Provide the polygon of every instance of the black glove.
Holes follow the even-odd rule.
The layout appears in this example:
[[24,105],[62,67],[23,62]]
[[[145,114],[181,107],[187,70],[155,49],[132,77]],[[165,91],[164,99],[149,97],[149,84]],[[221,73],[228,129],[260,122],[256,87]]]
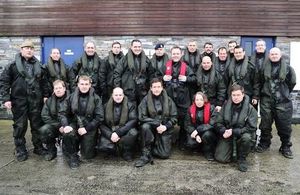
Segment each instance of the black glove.
[[239,128],[235,128],[231,131],[233,131],[233,135],[239,138],[240,137],[241,137],[242,130]]

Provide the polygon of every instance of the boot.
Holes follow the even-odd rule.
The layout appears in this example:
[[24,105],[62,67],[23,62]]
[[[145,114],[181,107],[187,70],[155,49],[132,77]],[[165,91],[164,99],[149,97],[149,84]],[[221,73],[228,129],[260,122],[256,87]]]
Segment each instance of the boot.
[[284,145],[279,148],[279,152],[286,158],[293,159],[293,154],[290,148],[290,146]]
[[125,145],[123,149],[122,158],[126,161],[131,162],[133,160],[133,156],[132,149],[130,147],[126,146]]
[[241,157],[238,162],[238,169],[242,172],[246,172],[248,169],[248,164],[245,157]]
[[39,156],[43,156],[47,154],[48,151],[43,147],[42,143],[38,143],[40,144],[33,144],[34,146],[33,153],[39,155]]
[[28,158],[28,153],[26,148],[25,145],[21,145],[23,146],[17,146],[15,152],[15,154],[17,161],[21,162],[27,160]]
[[68,163],[71,169],[77,169],[79,166],[79,156],[76,154],[72,154],[74,155],[70,155],[70,159],[69,159]]
[[152,165],[153,163],[153,161],[150,148],[148,147],[147,149],[147,147],[143,149],[142,155],[139,160],[135,162],[135,167],[142,167],[146,165],[146,164],[150,162]]
[[26,143],[25,138],[15,138],[14,141],[16,147],[15,152],[15,156],[17,160],[17,161],[22,162],[20,161],[24,161],[28,159],[28,152],[26,148],[25,143]]
[[55,143],[49,143],[51,144],[47,144],[47,146],[48,150],[46,156],[45,154],[44,158],[46,161],[50,161],[57,157],[57,149],[55,145]]

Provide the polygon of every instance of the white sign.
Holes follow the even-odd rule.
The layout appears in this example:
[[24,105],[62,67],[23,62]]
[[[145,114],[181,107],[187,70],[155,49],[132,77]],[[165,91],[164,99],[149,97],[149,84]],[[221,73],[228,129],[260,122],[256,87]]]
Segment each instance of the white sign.
[[290,47],[290,64],[294,69],[296,73],[297,81],[297,83],[295,87],[294,86],[294,90],[300,90],[300,59],[300,42],[291,42]]
[[73,53],[71,49],[67,49],[64,53],[65,56],[72,55],[74,55],[74,51]]

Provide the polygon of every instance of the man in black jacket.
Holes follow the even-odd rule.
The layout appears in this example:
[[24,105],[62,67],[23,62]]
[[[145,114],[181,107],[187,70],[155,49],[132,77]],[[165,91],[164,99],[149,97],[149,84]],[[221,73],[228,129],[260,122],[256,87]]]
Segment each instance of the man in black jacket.
[[112,93],[114,84],[113,81],[113,74],[116,67],[118,63],[124,56],[124,55],[121,49],[121,44],[118,42],[113,42],[112,45],[111,52],[110,50],[108,56],[104,58],[102,66],[100,67],[99,80],[99,84],[102,95],[102,101],[104,105],[109,99]]
[[157,43],[155,47],[155,52],[152,57],[151,59],[151,63],[153,67],[154,68],[156,73],[156,77],[159,77],[163,75],[165,73],[161,72],[163,71],[163,68],[168,60],[169,60],[169,56],[168,55],[165,51],[165,47],[164,44],[160,43]]
[[[102,63],[100,58],[96,52],[96,44],[90,41],[86,43],[84,48],[84,52],[80,58],[73,63],[71,70],[71,76],[73,80],[73,81],[77,80],[79,76],[84,75],[85,75],[89,76],[92,80],[92,86],[94,89],[97,95],[101,96],[102,95],[100,90],[99,83],[99,75],[101,63]],[[75,85],[71,86],[73,92],[76,86]]]
[[132,40],[130,49],[129,49],[127,54],[120,60],[114,72],[114,87],[120,87],[124,90],[124,94],[127,96],[130,101],[138,105],[144,96],[146,95],[149,88],[149,84],[151,79],[155,75],[155,71],[152,66],[150,60],[142,49],[142,44],[140,40]]
[[178,113],[178,125],[180,126],[179,137],[179,147],[184,150],[185,137],[184,120],[187,110],[191,103],[191,97],[189,89],[190,85],[196,84],[196,75],[192,70],[185,62],[181,61],[182,51],[180,47],[174,46],[171,50],[171,60],[169,60],[163,70],[164,74],[163,79],[166,91],[167,91],[168,95],[172,98],[176,105]]
[[28,152],[25,145],[26,142],[25,137],[29,119],[30,123],[32,136],[32,140],[34,148],[33,153],[40,155],[44,155],[46,152],[42,145],[39,135],[38,130],[42,125],[41,115],[40,115],[43,104],[43,98],[47,98],[46,80],[45,82],[44,72],[38,59],[34,57],[34,44],[29,40],[27,40],[22,43],[20,53],[16,54],[15,60],[5,68],[0,78],[0,92],[4,101],[4,105],[7,109],[11,109],[13,114],[13,131],[14,143],[16,148],[15,153],[16,159],[19,161],[25,161],[28,157]]
[[48,150],[46,155],[44,156],[45,160],[49,161],[57,157],[57,149],[55,145],[56,143],[56,138],[58,138],[60,134],[60,132],[63,132],[63,128],[60,122],[58,115],[59,111],[63,108],[65,99],[67,98],[67,94],[66,87],[64,81],[60,80],[55,80],[53,83],[53,95],[49,98],[46,101],[43,107],[41,115],[42,117],[43,122],[45,123],[39,130],[42,142],[46,145]]
[[50,55],[46,64],[44,64],[44,66],[46,74],[48,92],[48,97],[50,97],[52,95],[53,91],[53,82],[58,79],[63,80],[66,86],[66,89],[70,91],[72,86],[74,85],[74,81],[75,80],[71,79],[70,69],[67,66],[64,61],[61,57],[61,53],[59,49],[57,48],[52,48],[51,51]]
[[138,108],[139,119],[141,126],[142,154],[140,158],[135,164],[136,167],[141,167],[152,161],[152,154],[160,158],[166,159],[170,157],[171,151],[173,128],[177,121],[177,111],[176,106],[171,98],[167,94],[167,93],[163,88],[163,84],[161,80],[155,77],[151,82],[151,86],[148,93],[143,99]]
[[260,127],[261,131],[261,137],[260,142],[256,149],[260,153],[265,151],[269,148],[271,144],[272,134],[272,124],[275,120],[275,125],[279,136],[281,141],[281,146],[279,151],[284,157],[289,158],[293,158],[293,154],[290,148],[292,146],[291,139],[292,128],[291,125],[292,120],[293,108],[292,102],[290,98],[290,94],[296,84],[296,75],[294,69],[290,66],[282,59],[282,55],[280,49],[275,47],[270,50],[268,59],[264,66],[260,76],[261,80],[261,85],[260,89],[261,97],[260,107],[261,119]]
[[224,106],[222,108],[216,120],[216,128],[217,132],[220,136],[220,139],[217,145],[215,153],[215,159],[220,162],[225,163],[238,160],[238,169],[243,172],[246,172],[248,169],[248,165],[246,159],[254,143],[255,139],[255,133],[257,126],[257,112],[253,106],[249,102],[249,98],[244,92],[244,88],[239,85],[233,85],[230,90],[231,96]]
[[137,123],[137,115],[136,106],[132,104],[124,94],[122,88],[116,87],[113,91],[112,95],[105,106],[105,118],[104,123],[100,126],[101,134],[100,141],[98,149],[108,153],[115,153],[117,149],[121,151],[123,159],[127,161],[132,161],[132,156],[138,133],[135,127]]
[[97,95],[92,87],[91,88],[92,82],[91,77],[83,75],[78,78],[78,86],[72,94],[67,98],[63,108],[60,112],[60,117],[63,128],[63,141],[65,148],[64,152],[67,157],[69,157],[69,161],[68,161],[70,168],[77,168],[79,165],[79,157],[77,154],[79,150],[79,144],[80,146],[80,152],[82,157],[86,159],[90,159],[95,157],[96,153],[95,149],[97,138],[98,128],[104,117],[103,108],[101,98]]

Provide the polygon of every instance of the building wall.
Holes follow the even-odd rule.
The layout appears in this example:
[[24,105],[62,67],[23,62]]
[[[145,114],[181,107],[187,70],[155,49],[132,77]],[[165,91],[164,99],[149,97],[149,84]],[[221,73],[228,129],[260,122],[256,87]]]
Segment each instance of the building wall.
[[222,36],[226,35],[261,36],[300,36],[300,17],[299,13],[300,5],[300,0],[245,0],[241,1],[225,0],[221,1],[215,0],[183,0],[116,0],[112,1],[98,0],[32,0],[28,1],[12,0],[0,2],[0,35],[3,36],[63,35],[94,35],[164,35],[168,36],[185,35],[209,35],[213,36],[218,35]]

